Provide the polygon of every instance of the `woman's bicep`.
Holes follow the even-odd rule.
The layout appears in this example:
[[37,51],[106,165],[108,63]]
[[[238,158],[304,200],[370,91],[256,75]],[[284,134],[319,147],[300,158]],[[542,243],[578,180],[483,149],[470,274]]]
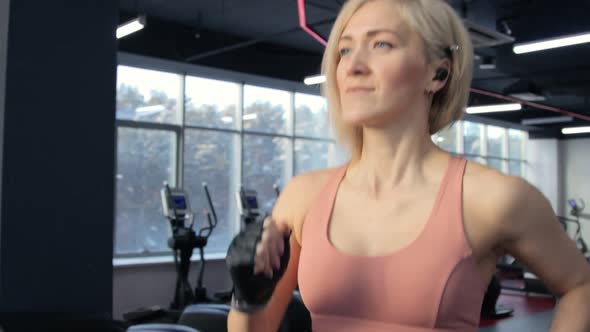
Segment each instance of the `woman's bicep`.
[[265,309],[266,315],[273,332],[277,330],[284,315],[287,307],[293,296],[293,292],[297,286],[298,282],[297,275],[298,271],[299,259],[301,249],[299,244],[295,237],[293,232],[290,238],[290,258],[285,273],[278,283],[272,296],[268,304]]

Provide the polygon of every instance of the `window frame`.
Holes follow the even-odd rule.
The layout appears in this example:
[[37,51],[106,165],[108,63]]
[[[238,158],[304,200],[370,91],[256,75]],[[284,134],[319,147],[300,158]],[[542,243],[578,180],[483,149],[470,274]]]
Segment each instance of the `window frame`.
[[[117,128],[128,128],[173,131],[176,136],[176,151],[175,184],[180,187],[184,187],[184,170],[185,134],[187,130],[193,130],[237,134],[239,160],[232,171],[234,172],[239,184],[243,178],[243,167],[244,135],[259,135],[269,137],[280,137],[288,140],[286,174],[286,178],[292,177],[295,169],[295,140],[300,139],[324,142],[335,144],[335,140],[328,138],[311,137],[303,135],[296,135],[295,94],[299,93],[319,96],[319,89],[302,84],[252,75],[193,65],[179,63],[121,52],[119,52],[117,65],[181,75],[181,87],[179,93],[178,105],[180,114],[180,124],[159,123],[119,119],[115,119],[115,142],[118,142]],[[229,82],[239,85],[239,99],[237,107],[238,126],[234,129],[203,126],[191,124],[185,124],[186,88],[186,76]],[[287,133],[269,133],[252,130],[244,130],[244,85],[281,90],[289,93],[289,100],[286,123]],[[113,251],[114,262],[118,265],[126,265],[126,261],[134,265],[144,262],[169,262],[165,256],[170,256],[170,251],[135,253],[116,253],[116,246],[114,242]],[[230,222],[234,227],[234,236],[239,231],[240,219],[236,214]],[[206,252],[206,258],[218,259],[225,254],[218,252]],[[116,235],[117,221],[115,216],[114,224]]]
[[[314,141],[334,144],[334,152],[340,149],[334,138],[326,138],[303,135],[297,135],[295,94],[299,93],[320,96],[319,86],[307,86],[302,83],[292,82],[196,65],[181,63],[120,52],[118,52],[118,65],[182,75],[180,97],[178,104],[181,120],[180,124],[169,124],[115,119],[115,141],[118,145],[118,128],[129,128],[173,131],[176,135],[176,155],[175,182],[177,186],[184,187],[184,169],[185,135],[186,130],[193,130],[230,133],[238,135],[238,146],[239,160],[232,170],[240,183],[243,178],[243,169],[244,135],[259,135],[271,137],[279,137],[288,139],[290,147],[287,152],[287,178],[293,177],[296,167],[295,145],[297,140]],[[503,170],[509,171],[508,162],[517,160],[521,166],[521,177],[525,177],[526,151],[526,143],[528,139],[528,133],[522,128],[516,128],[507,123],[491,123],[486,119],[473,116],[465,116],[466,119],[456,122],[456,151],[451,154],[464,157],[483,158],[487,163],[487,159],[501,159],[503,164]],[[238,125],[235,129],[221,128],[185,124],[186,80],[187,76],[235,83],[239,85],[239,98],[237,109]],[[243,116],[244,108],[244,85],[250,85],[286,91],[290,94],[290,102],[287,119],[287,134],[282,134],[261,132],[254,130],[244,130]],[[129,258],[133,265],[151,262],[155,263],[171,261],[170,251],[135,254],[115,253],[116,243],[113,247],[114,265],[126,265],[125,260]],[[481,154],[464,154],[464,148],[465,130],[463,121],[470,121],[480,124]],[[487,125],[499,126],[506,129],[503,141],[503,157],[497,157],[487,156]],[[521,142],[521,153],[522,159],[509,159],[509,143],[508,132],[509,128],[523,131],[523,138]],[[223,257],[225,253],[213,252],[207,252],[205,258],[218,259]],[[235,235],[239,229],[240,220],[238,215],[232,217],[235,232],[231,236]],[[115,233],[117,226],[116,215],[114,217]],[[117,147],[114,153],[117,157]],[[194,255],[192,259],[199,260]],[[116,204],[116,194],[114,198]]]

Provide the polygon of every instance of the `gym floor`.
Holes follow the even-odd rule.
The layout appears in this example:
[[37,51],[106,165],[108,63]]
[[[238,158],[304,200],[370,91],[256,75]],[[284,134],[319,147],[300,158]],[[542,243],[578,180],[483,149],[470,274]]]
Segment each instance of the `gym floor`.
[[498,300],[497,304],[501,306],[510,307],[514,309],[512,316],[503,319],[495,320],[491,320],[483,319],[480,323],[480,332],[511,332],[516,331],[523,332],[532,331],[536,332],[549,331],[550,326],[556,302],[553,298],[544,296],[528,295],[521,292],[503,291]]

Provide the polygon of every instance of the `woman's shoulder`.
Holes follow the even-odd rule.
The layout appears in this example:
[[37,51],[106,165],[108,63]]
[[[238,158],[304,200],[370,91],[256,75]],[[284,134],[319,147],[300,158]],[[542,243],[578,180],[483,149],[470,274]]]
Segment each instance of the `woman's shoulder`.
[[290,180],[289,185],[292,185],[293,190],[316,190],[320,189],[327,183],[328,179],[332,177],[342,166],[336,167],[321,169],[305,172],[294,177]]
[[273,210],[273,218],[279,222],[285,222],[294,230],[299,242],[302,223],[309,209],[329,180],[342,167],[334,167],[306,172],[293,177],[287,184],[278,198]]
[[475,216],[479,222],[495,228],[511,227],[510,224],[516,222],[510,218],[516,210],[524,208],[531,208],[526,204],[527,197],[534,192],[539,192],[524,179],[520,177],[505,174],[495,169],[472,161],[468,161],[465,172],[463,188],[464,192],[463,195],[465,208],[471,210],[470,214]]
[[491,198],[504,197],[509,193],[513,193],[522,187],[528,185],[528,182],[523,178],[506,174],[499,171],[494,168],[477,163],[478,162],[468,161],[465,169],[464,184],[465,190],[474,190],[479,192],[479,196],[483,198]]

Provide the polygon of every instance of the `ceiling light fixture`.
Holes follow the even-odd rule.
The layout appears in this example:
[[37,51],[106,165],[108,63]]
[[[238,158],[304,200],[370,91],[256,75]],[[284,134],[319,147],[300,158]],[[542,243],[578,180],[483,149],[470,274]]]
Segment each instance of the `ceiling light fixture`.
[[119,39],[128,35],[136,32],[144,28],[146,20],[144,15],[142,15],[138,17],[125,23],[124,23],[118,27],[116,31],[116,35],[117,39]]
[[562,131],[563,134],[568,135],[573,134],[590,133],[590,127],[572,127],[568,128],[563,128]]
[[481,57],[481,62],[479,65],[479,69],[484,70],[491,70],[496,69],[496,66],[494,58],[486,56],[485,55],[482,59]]
[[483,64],[483,63],[479,65],[479,68],[482,70],[491,70],[496,69],[496,65],[492,63],[487,64]]
[[548,39],[532,42],[517,44],[513,47],[513,52],[516,54],[521,54],[531,52],[574,45],[590,42],[590,33],[583,33],[579,34],[556,38]]
[[512,103],[510,104],[489,105],[483,106],[477,106],[467,107],[466,113],[470,114],[487,113],[498,112],[517,111],[522,109],[522,105],[517,103]]
[[534,125],[547,124],[560,123],[569,122],[573,121],[573,117],[569,116],[559,116],[557,117],[553,117],[535,118],[523,119],[521,122],[522,125]]
[[312,85],[324,83],[326,81],[326,77],[323,75],[316,75],[314,76],[310,76],[305,78],[304,80],[304,84],[308,85]]
[[527,101],[542,101],[546,100],[546,97],[532,92],[524,92],[522,93],[516,93],[510,94],[510,96]]

